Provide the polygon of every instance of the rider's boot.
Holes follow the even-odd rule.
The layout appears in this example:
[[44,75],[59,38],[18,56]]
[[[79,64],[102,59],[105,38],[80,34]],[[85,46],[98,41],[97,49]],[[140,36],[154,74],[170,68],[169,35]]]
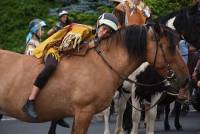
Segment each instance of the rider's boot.
[[38,115],[35,108],[35,100],[27,100],[26,104],[23,106],[23,111],[25,112],[27,116],[33,120],[35,120],[38,116]]

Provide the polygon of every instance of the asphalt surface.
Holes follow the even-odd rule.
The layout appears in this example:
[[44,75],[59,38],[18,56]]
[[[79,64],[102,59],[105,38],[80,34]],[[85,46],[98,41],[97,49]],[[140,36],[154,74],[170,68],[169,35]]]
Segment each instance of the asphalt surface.
[[[2,121],[0,123],[0,134],[48,134],[48,129],[50,125],[50,122],[44,123],[28,123],[22,122],[12,118],[8,117],[4,117]],[[155,134],[200,134],[200,112],[192,111],[194,112],[189,112],[186,116],[182,116],[180,120],[181,123],[183,127],[183,131],[176,131],[174,126],[173,123],[174,118],[172,117],[170,117],[170,119],[171,131],[164,131],[163,126],[163,118],[162,116],[160,121],[156,121],[155,128]],[[104,123],[101,118],[99,119],[94,118],[92,122],[89,129],[88,134],[103,134],[104,127]],[[59,126],[58,127],[56,133],[59,134],[70,134],[71,129],[63,128]],[[111,134],[114,134],[115,118],[115,116],[112,116],[110,123],[110,126]],[[139,134],[145,134],[145,129],[142,124],[141,127],[139,130]],[[71,126],[72,122],[72,119],[67,119]]]

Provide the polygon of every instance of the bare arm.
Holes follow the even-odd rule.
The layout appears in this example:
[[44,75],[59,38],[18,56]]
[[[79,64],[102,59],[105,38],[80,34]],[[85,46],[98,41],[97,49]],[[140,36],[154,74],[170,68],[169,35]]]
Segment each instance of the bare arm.
[[47,33],[48,37],[49,37],[55,33],[56,32],[55,28],[51,28]]

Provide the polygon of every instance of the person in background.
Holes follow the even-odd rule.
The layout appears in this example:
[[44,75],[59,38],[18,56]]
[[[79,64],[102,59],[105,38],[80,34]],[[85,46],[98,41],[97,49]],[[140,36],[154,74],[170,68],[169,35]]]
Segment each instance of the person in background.
[[[187,64],[188,62],[189,48],[189,44],[186,40],[185,41],[183,37],[179,42],[179,49],[185,63]],[[179,91],[179,99],[188,99],[189,96],[187,95],[189,95],[187,89],[185,89],[181,88]]]
[[189,48],[189,44],[186,40],[182,39],[179,41],[179,49],[184,60],[187,65],[188,60]]
[[45,29],[46,25],[45,21],[44,21],[40,19],[33,19],[29,24],[29,32],[26,38],[26,45],[25,54],[28,55],[33,55],[33,50],[38,46],[41,41],[41,40],[43,37],[45,32],[44,27]]
[[70,14],[66,11],[64,10],[60,11],[62,12],[59,12],[58,16],[59,18],[59,22],[57,22],[55,26],[48,31],[47,34],[49,36],[53,35],[53,34],[62,28],[72,23],[70,20],[68,15]]

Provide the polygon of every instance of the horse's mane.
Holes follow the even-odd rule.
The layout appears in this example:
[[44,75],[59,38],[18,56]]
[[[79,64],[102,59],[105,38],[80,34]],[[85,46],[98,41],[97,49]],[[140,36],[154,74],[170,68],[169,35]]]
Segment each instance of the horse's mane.
[[133,25],[132,25],[121,29],[114,34],[109,38],[106,40],[102,41],[102,43],[107,43],[107,45],[111,44],[116,45],[122,44],[122,46],[123,48],[124,46],[127,51],[129,56],[132,57],[136,57],[140,59],[145,59],[146,55],[147,36],[147,31],[145,26]]
[[125,37],[124,35],[124,40],[125,46],[127,49],[129,56],[136,56],[142,59],[146,57],[146,53],[147,39],[147,30],[145,26],[137,25],[133,25],[126,27],[123,32],[123,30],[120,32],[124,33]]
[[[127,50],[129,57],[136,57],[139,59],[144,60],[146,57],[147,38],[147,27],[142,25],[132,25],[121,29],[115,33],[110,37],[109,38],[102,41],[101,44],[112,45],[117,45],[122,44],[122,48],[123,47]],[[161,34],[157,36],[165,36],[169,42],[169,48],[172,54],[174,53],[176,49],[176,45],[177,45],[180,38],[179,37],[177,33],[173,30],[164,25],[160,25],[161,30],[162,28],[162,33],[159,33]],[[156,24],[152,24],[152,28],[154,28],[154,25]]]

